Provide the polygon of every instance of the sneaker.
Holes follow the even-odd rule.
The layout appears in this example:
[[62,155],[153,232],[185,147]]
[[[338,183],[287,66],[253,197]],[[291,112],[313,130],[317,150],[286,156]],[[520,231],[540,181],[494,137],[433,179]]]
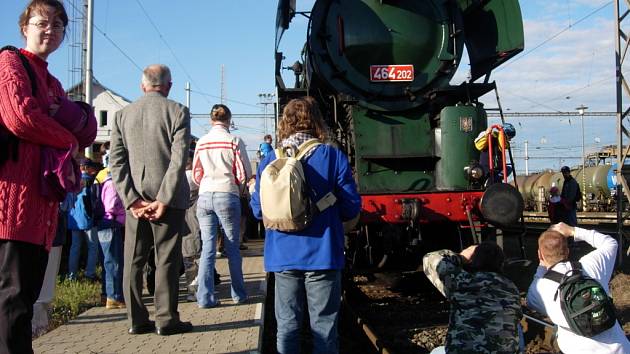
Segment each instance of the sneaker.
[[223,253],[219,251],[217,251],[216,254],[216,258],[221,258],[223,255]]
[[248,248],[249,247],[243,244],[242,243],[239,247],[239,250],[247,250]]
[[190,284],[190,286],[197,286],[198,284],[198,276],[193,279],[193,280]]
[[196,302],[197,300],[195,294],[189,293],[186,298],[188,302]]
[[108,298],[107,297],[105,308],[108,309],[119,309],[126,308],[126,304],[123,302]]

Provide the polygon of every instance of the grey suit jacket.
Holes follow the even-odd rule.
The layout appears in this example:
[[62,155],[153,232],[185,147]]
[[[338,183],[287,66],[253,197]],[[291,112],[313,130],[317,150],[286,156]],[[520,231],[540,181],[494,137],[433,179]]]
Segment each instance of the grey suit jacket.
[[126,208],[139,198],[150,201],[157,200],[172,208],[187,209],[189,204],[189,187],[185,174],[185,166],[187,161],[190,139],[190,115],[187,107],[169,99],[156,92],[149,92],[144,96],[116,113],[111,136],[110,159],[110,168],[113,182]]

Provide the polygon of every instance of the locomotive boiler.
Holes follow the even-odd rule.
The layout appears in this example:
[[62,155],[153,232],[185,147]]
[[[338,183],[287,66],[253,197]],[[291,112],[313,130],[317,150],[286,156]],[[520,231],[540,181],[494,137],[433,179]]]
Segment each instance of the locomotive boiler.
[[[488,127],[487,114],[478,97],[497,89],[495,83],[489,80],[491,71],[522,51],[524,43],[522,18],[518,0],[317,0],[309,13],[296,12],[295,0],[280,0],[278,5],[275,63],[276,88],[279,108],[293,97],[310,95],[318,101],[337,144],[348,154],[362,199],[362,211],[360,225],[348,238],[348,258],[354,269],[414,268],[421,260],[418,254],[440,247],[458,248],[470,242],[489,223],[500,226],[515,223],[522,212],[522,196],[507,184],[500,183],[486,187],[487,177],[478,163],[479,153],[474,146],[474,138]],[[295,15],[304,15],[309,19],[306,40],[299,60],[292,65],[283,62],[284,54],[278,50],[280,41]],[[470,71],[468,81],[455,85],[450,83],[464,55],[466,49]],[[284,67],[295,73],[295,84],[289,88],[281,77]]]

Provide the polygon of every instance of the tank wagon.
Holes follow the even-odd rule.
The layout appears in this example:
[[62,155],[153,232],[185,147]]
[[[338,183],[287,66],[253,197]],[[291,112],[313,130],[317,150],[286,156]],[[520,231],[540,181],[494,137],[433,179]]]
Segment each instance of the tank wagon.
[[[401,266],[413,269],[421,259],[418,254],[437,247],[460,247],[490,222],[497,225],[513,224],[522,213],[522,199],[513,187],[502,183],[484,187],[486,178],[478,163],[479,153],[474,146],[474,138],[488,126],[486,111],[478,97],[497,89],[495,83],[490,81],[491,71],[522,51],[524,43],[522,18],[518,0],[343,0],[316,0],[310,13],[296,13],[295,0],[280,0],[278,4],[275,63],[276,88],[279,108],[294,97],[310,95],[319,102],[335,141],[348,154],[362,199],[362,214],[359,226],[347,239],[349,261],[354,268],[375,270]],[[284,55],[279,49],[280,39],[296,14],[308,17],[306,40],[299,60],[291,65],[283,63]],[[450,83],[463,57],[466,48],[470,64],[470,80],[457,85]],[[282,69],[293,70],[296,84],[288,88],[282,77]]]
[[[609,211],[616,211],[616,194],[617,178],[615,172],[618,164],[601,164],[603,165],[589,166],[583,169],[580,167],[573,167],[570,174],[577,180],[585,197],[586,205],[586,211],[602,212]],[[549,197],[549,191],[551,187],[556,186],[561,190],[564,182],[562,174],[557,171],[544,171],[526,176],[517,176],[517,182],[524,201],[526,210],[535,211],[544,211]],[[630,166],[627,165],[622,168],[622,174],[627,180],[630,175]],[[578,209],[582,209],[582,205],[578,205]]]

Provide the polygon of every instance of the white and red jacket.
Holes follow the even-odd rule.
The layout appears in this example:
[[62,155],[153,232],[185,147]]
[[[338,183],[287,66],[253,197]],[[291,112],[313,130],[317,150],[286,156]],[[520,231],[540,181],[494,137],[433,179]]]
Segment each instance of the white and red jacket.
[[207,192],[225,192],[240,195],[242,188],[252,174],[250,162],[247,155],[245,143],[239,137],[232,135],[224,125],[215,123],[210,131],[197,142],[193,162],[193,181],[200,186],[199,191],[200,194]]

